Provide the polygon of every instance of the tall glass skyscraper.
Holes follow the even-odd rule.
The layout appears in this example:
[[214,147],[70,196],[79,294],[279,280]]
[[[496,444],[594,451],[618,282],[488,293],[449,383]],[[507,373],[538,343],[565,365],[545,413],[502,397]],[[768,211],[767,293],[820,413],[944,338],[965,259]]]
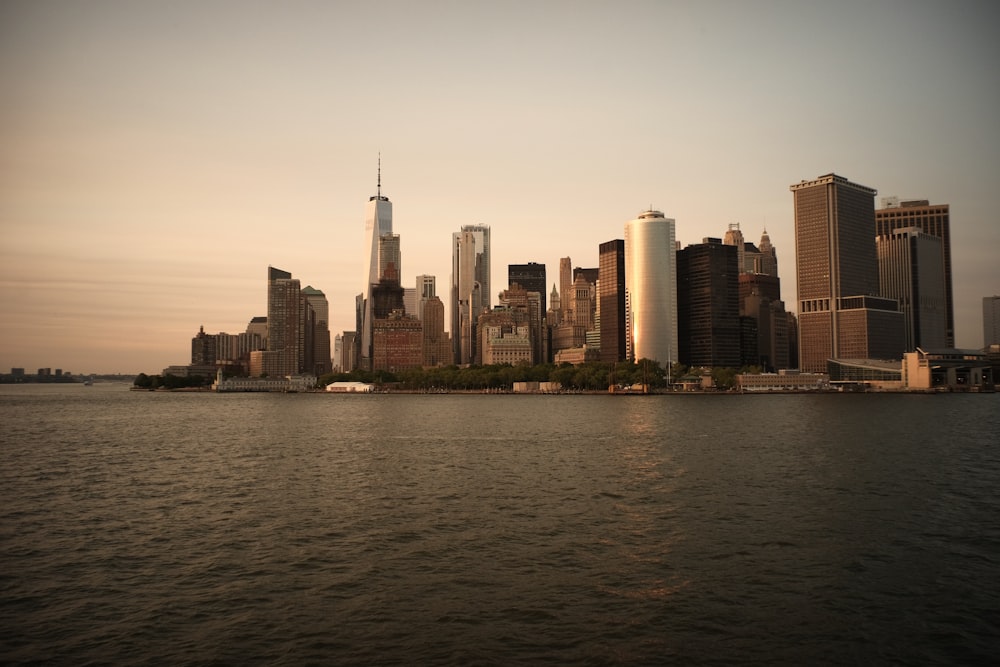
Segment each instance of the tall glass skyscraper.
[[675,220],[666,218],[661,211],[647,210],[625,224],[624,235],[625,257],[625,277],[627,289],[629,335],[633,360],[646,358],[660,362],[665,368],[677,361],[678,338],[676,288]]
[[946,204],[931,205],[928,200],[905,200],[901,202],[895,197],[883,198],[883,208],[875,210],[876,236],[889,236],[895,229],[917,227],[927,234],[938,237],[942,240],[941,249],[944,269],[946,325],[946,346],[952,349],[955,345],[953,292],[952,283],[952,267],[950,243],[950,206]]
[[912,352],[918,347],[925,350],[952,347],[947,344],[947,316],[942,241],[940,237],[928,234],[916,227],[894,229],[887,234],[878,236],[876,240],[881,296],[898,299],[904,319],[905,351]]
[[607,363],[612,363],[625,360],[626,356],[625,277],[625,259],[624,241],[620,238],[600,244],[599,252],[598,303],[601,361]]
[[380,281],[380,239],[383,235],[392,234],[392,205],[389,199],[381,195],[380,168],[379,164],[377,194],[369,198],[365,211],[365,242],[364,251],[367,257],[364,268],[364,283],[363,291],[357,299],[358,315],[357,319],[360,329],[358,336],[359,346],[358,362],[360,367],[371,370],[373,319],[371,293],[373,285]]

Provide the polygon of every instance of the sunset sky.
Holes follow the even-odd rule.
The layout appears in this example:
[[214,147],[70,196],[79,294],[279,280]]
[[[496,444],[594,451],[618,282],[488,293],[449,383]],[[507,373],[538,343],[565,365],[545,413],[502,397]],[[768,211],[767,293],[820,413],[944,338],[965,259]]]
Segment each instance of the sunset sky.
[[266,315],[266,271],[270,264],[327,293],[333,334],[354,327],[354,296],[362,290],[364,204],[375,191],[378,154],[382,161],[382,192],[392,200],[406,287],[420,274],[437,275],[438,294],[447,302],[451,233],[470,223],[491,226],[494,295],[506,285],[507,263],[546,263],[549,284],[558,282],[558,258],[571,256],[574,266],[596,267],[599,243],[623,236],[623,224],[650,205],[674,220],[682,245],[721,235],[737,221],[748,241],[758,242],[765,226],[777,250],[784,300],[795,311],[795,267],[791,183],[833,172],[889,195],[951,204],[957,345],[982,346],[981,298],[1000,292],[1000,178],[1000,43],[995,34],[1000,12],[993,2],[491,2],[3,1],[0,9],[0,369],[58,367],[75,372],[159,373],[166,365],[190,362],[190,340],[198,331],[239,333],[253,315]]

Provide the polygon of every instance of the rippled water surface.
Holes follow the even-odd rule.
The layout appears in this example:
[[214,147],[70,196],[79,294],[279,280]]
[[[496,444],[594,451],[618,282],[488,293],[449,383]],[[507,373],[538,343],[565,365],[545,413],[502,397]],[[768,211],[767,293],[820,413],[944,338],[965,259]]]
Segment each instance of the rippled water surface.
[[496,664],[970,664],[995,658],[1000,624],[1000,395],[674,396],[364,396],[147,393],[97,386],[0,386],[0,592],[0,662],[8,664]]

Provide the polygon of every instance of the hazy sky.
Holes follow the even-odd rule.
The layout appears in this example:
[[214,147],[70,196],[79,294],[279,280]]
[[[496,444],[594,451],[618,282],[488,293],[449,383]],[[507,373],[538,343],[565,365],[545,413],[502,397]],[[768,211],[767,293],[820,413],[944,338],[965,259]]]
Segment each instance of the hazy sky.
[[404,286],[420,274],[437,275],[438,294],[447,302],[451,236],[464,223],[491,226],[494,295],[506,285],[507,263],[546,263],[549,285],[558,281],[558,259],[568,255],[576,266],[596,267],[599,243],[623,236],[623,224],[650,205],[676,220],[677,237],[684,245],[722,234],[738,221],[748,241],[758,242],[765,225],[777,249],[784,301],[796,309],[792,184],[833,171],[887,195],[951,204],[957,345],[982,346],[981,297],[1000,293],[1000,226],[996,205],[1000,158],[1000,44],[995,32],[1000,12],[993,2],[544,2],[188,2],[3,0],[0,11],[0,369],[59,367],[75,372],[149,372],[190,361],[190,339],[199,331],[239,333],[252,316],[266,314],[266,270],[270,264],[327,293],[333,334],[354,327],[354,295],[362,290],[363,206],[375,190],[377,154],[382,154],[382,191],[394,204],[394,231],[401,236]]

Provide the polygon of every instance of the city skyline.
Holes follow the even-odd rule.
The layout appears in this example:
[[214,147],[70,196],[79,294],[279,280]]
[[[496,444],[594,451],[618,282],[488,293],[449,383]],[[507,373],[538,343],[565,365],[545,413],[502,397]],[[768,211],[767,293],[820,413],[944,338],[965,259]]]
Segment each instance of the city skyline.
[[[6,314],[0,327],[0,367],[59,367],[76,372],[151,372],[187,360],[189,339],[198,330],[238,332],[267,309],[259,278],[261,266],[282,266],[328,296],[331,335],[354,329],[355,297],[362,289],[365,202],[376,192],[376,160],[382,152],[382,191],[396,206],[393,232],[400,235],[404,287],[418,275],[435,275],[439,287],[450,284],[449,236],[466,224],[491,227],[491,304],[506,285],[507,264],[544,263],[551,288],[562,256],[578,267],[598,267],[599,244],[622,236],[624,224],[649,206],[674,219],[682,247],[720,236],[737,221],[748,240],[767,231],[781,259],[782,300],[796,311],[793,210],[787,184],[834,171],[889,196],[950,205],[957,348],[982,345],[982,298],[1000,291],[1000,228],[995,219],[991,184],[1000,167],[1000,139],[991,114],[1000,102],[1000,87],[991,71],[1000,53],[987,28],[997,11],[986,3],[850,5],[833,17],[818,3],[753,7],[718,2],[695,8],[667,3],[424,6],[384,3],[376,17],[362,4],[303,3],[295,13],[253,2],[163,6],[118,2],[54,5],[11,1],[0,8],[0,89],[8,103],[0,113],[0,298]],[[845,32],[853,36],[850,51],[841,51]]]

